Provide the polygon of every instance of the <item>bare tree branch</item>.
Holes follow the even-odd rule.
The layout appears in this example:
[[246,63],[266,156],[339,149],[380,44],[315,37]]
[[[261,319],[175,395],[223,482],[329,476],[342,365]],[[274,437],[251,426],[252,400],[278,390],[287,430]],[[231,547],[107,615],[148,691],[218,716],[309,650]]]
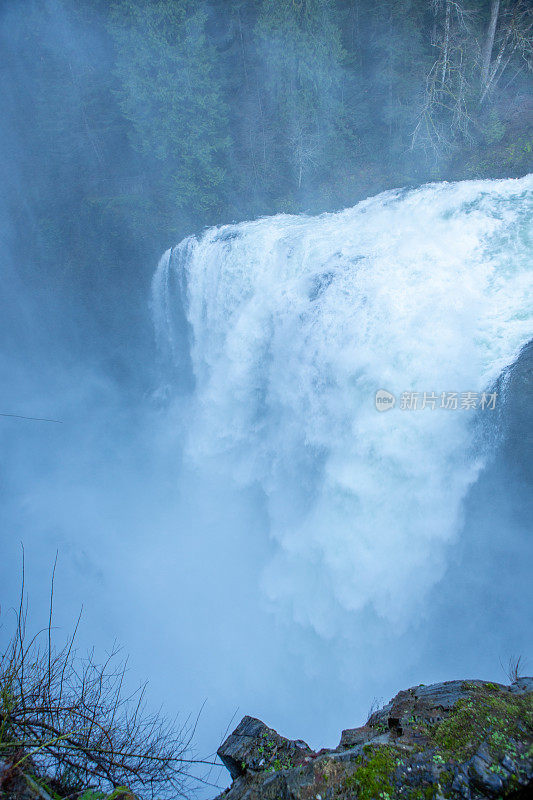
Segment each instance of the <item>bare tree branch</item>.
[[[98,665],[92,651],[84,658],[79,657],[74,646],[80,618],[76,622],[74,633],[61,648],[54,647],[52,627],[55,563],[51,587],[48,626],[27,642],[24,579],[12,638],[0,658],[0,754],[19,753],[13,768],[30,764],[35,773],[53,782],[62,796],[75,797],[88,787],[111,788],[126,786],[141,798],[189,797],[198,783],[213,785],[194,769],[198,765],[215,766],[214,759],[197,758],[193,750],[193,740],[202,708],[193,722],[166,719],[162,714],[148,712],[145,702],[145,684],[129,694],[124,691],[127,661],[119,659],[119,648],[114,646],[103,665]],[[41,635],[46,634],[46,645],[40,648]]]

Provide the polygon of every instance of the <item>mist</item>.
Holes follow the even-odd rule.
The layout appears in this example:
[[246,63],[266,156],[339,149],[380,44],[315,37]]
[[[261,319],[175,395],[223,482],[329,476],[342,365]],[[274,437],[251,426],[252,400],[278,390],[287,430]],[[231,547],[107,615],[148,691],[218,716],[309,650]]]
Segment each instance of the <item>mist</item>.
[[[370,706],[406,686],[456,678],[503,679],[502,663],[518,653],[531,666],[532,465],[531,434],[531,175],[529,105],[530,73],[508,73],[467,134],[435,106],[437,141],[418,129],[425,77],[423,30],[432,30],[430,4],[396,4],[321,3],[306,29],[283,4],[174,3],[176,18],[161,27],[157,4],[11,0],[1,8],[0,229],[2,253],[0,435],[1,439],[2,639],[9,635],[10,609],[19,603],[23,547],[31,628],[47,624],[51,570],[58,552],[53,615],[59,638],[71,631],[83,607],[78,646],[104,655],[117,641],[128,655],[131,685],[149,679],[149,703],[170,716],[201,714],[194,743],[200,756],[214,754],[227,728],[246,713],[317,748],[336,745],[342,729],[365,722]],[[400,411],[400,394],[407,391],[498,392],[496,411]],[[380,415],[373,402],[379,388],[395,393],[399,407]],[[398,51],[422,41],[409,72]],[[473,24],[485,31],[486,4],[472,4]],[[170,99],[165,81],[169,63],[180,77]],[[173,51],[172,24],[186,33],[184,49]],[[218,765],[208,779],[223,788],[229,780]],[[303,64],[313,88],[297,83]]]

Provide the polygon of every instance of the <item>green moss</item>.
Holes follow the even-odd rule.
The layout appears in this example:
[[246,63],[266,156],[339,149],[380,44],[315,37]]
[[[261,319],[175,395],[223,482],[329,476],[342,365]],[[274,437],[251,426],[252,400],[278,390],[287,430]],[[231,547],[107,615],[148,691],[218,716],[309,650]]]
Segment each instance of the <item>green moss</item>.
[[107,794],[101,791],[90,789],[86,789],[80,797],[79,800],[104,800],[107,798]]
[[115,788],[113,792],[109,796],[108,794],[107,800],[118,800],[122,798],[128,798],[132,800],[135,800],[135,796],[127,786],[120,786]]
[[387,723],[383,722],[379,722],[371,726],[373,730],[374,730],[380,733],[384,733],[388,731],[388,727]]
[[406,800],[434,800],[437,794],[437,785],[428,785],[420,787],[412,787],[407,789],[407,791],[402,793],[402,797]]
[[482,742],[486,741],[492,751],[516,756],[515,740],[522,739],[526,731],[533,732],[533,695],[512,694],[492,683],[481,687],[476,687],[471,697],[458,701],[450,715],[431,730],[430,735],[437,747],[449,757],[458,760],[469,758],[475,752]]
[[[476,682],[470,681],[463,681],[461,685],[462,690],[465,691],[473,691],[477,689],[478,689],[478,685]],[[473,207],[471,203],[469,208]]]
[[440,782],[440,783],[445,785],[452,782],[453,780],[453,774],[448,770],[443,770],[440,774],[439,778]]
[[23,774],[24,779],[31,792],[35,793],[40,796],[47,795],[54,800],[60,800],[59,795],[53,791],[43,779],[38,779],[28,774]]
[[[290,757],[286,756],[282,758],[277,752],[276,743],[273,739],[271,739],[267,731],[262,731],[260,735],[264,743],[257,748],[260,755],[264,756],[267,766],[265,766],[265,771],[273,772],[292,768],[294,764]],[[243,772],[244,770],[244,761],[243,763]]]
[[389,746],[369,746],[364,749],[362,762],[353,775],[349,776],[345,779],[345,784],[348,791],[356,793],[358,800],[391,800],[394,789],[392,783],[393,774],[398,765],[400,760],[397,750]]
[[286,769],[290,769],[295,765],[289,757],[284,757],[286,758],[282,760],[278,755],[274,759],[270,768],[270,771],[280,771]]

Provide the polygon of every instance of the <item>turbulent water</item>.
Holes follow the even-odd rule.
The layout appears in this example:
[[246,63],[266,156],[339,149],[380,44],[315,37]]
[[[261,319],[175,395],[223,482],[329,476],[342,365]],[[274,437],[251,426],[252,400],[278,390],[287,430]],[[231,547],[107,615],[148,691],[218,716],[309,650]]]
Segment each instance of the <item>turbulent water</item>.
[[[174,366],[171,379],[181,394],[189,465],[231,476],[237,485],[258,488],[274,547],[264,565],[262,590],[279,609],[325,636],[333,635],[341,613],[368,610],[402,630],[445,569],[447,548],[460,531],[464,497],[489,457],[505,400],[505,373],[532,335],[531,249],[533,176],[517,180],[465,182],[386,192],[342,212],[313,217],[283,215],[211,229],[185,240],[163,256],[153,281],[153,310],[159,340]],[[377,390],[393,393],[396,404],[385,412],[376,409]]]

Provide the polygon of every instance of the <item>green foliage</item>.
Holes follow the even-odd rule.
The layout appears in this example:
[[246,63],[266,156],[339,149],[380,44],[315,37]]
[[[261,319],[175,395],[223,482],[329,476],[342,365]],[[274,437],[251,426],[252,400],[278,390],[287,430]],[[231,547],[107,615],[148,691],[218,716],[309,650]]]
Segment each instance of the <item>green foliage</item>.
[[506,132],[506,129],[495,109],[491,109],[483,126],[483,131],[486,142],[490,145],[501,141]]
[[87,789],[80,795],[79,800],[103,800],[107,797],[106,793],[98,790],[91,789]]
[[[263,756],[265,761],[264,769],[267,771],[279,771],[284,769],[288,769],[294,766],[293,762],[287,755],[283,756],[277,752],[276,742],[270,738],[267,732],[263,731],[261,735],[263,742],[258,749],[259,754]],[[245,766],[243,761],[242,767],[244,772]]]
[[[139,304],[144,301],[146,269],[163,249],[205,226],[274,213],[318,212],[350,205],[385,188],[430,180],[518,176],[533,169],[533,140],[527,102],[530,74],[519,50],[505,64],[504,78],[479,102],[479,54],[487,24],[486,4],[473,0],[465,34],[455,15],[452,28],[454,42],[443,84],[434,75],[434,66],[442,61],[443,2],[429,4],[427,0],[353,0],[58,0],[54,3],[29,0],[3,27],[4,84],[13,94],[6,112],[8,164],[5,193],[13,198],[12,255],[24,283],[34,280],[37,263],[44,296],[63,300],[65,329],[77,332],[80,310],[98,308],[98,336],[73,337],[72,346],[82,350],[106,336],[128,372],[133,368],[126,351],[124,331],[142,347],[147,336],[139,322]],[[505,41],[505,13],[497,30],[498,43]],[[117,302],[127,293],[131,303]]]
[[192,0],[115,0],[111,5],[110,30],[114,39],[117,53],[116,71],[120,81],[119,97],[123,113],[132,124],[131,137],[133,144],[147,159],[157,164],[170,203],[177,209],[189,209],[198,214],[219,206],[221,189],[225,175],[223,157],[229,143],[226,121],[226,109],[217,79],[216,53],[206,34],[207,15],[203,7]]
[[521,738],[524,726],[533,733],[533,699],[531,695],[512,694],[494,684],[485,684],[481,689],[476,687],[474,696],[458,701],[452,713],[432,730],[431,737],[440,750],[448,757],[459,760],[466,759],[473,755],[481,744],[486,741],[491,749],[496,753],[506,753],[512,756],[516,756],[515,738]]
[[264,68],[263,92],[267,117],[271,131],[270,145],[277,154],[277,160],[287,164],[293,176],[290,185],[300,189],[309,173],[315,173],[334,161],[341,146],[344,108],[342,102],[343,63],[345,58],[335,7],[331,0],[303,0],[299,3],[288,3],[284,0],[262,0],[255,35],[259,59]]
[[361,759],[361,763],[353,774],[345,779],[346,788],[357,795],[358,800],[389,800],[393,795],[393,774],[400,761],[398,751],[390,746],[369,746],[364,749],[364,755]]
[[125,800],[135,800],[135,797],[131,791],[128,786],[117,786],[113,791],[108,797],[107,800],[119,800],[119,798],[123,798]]

